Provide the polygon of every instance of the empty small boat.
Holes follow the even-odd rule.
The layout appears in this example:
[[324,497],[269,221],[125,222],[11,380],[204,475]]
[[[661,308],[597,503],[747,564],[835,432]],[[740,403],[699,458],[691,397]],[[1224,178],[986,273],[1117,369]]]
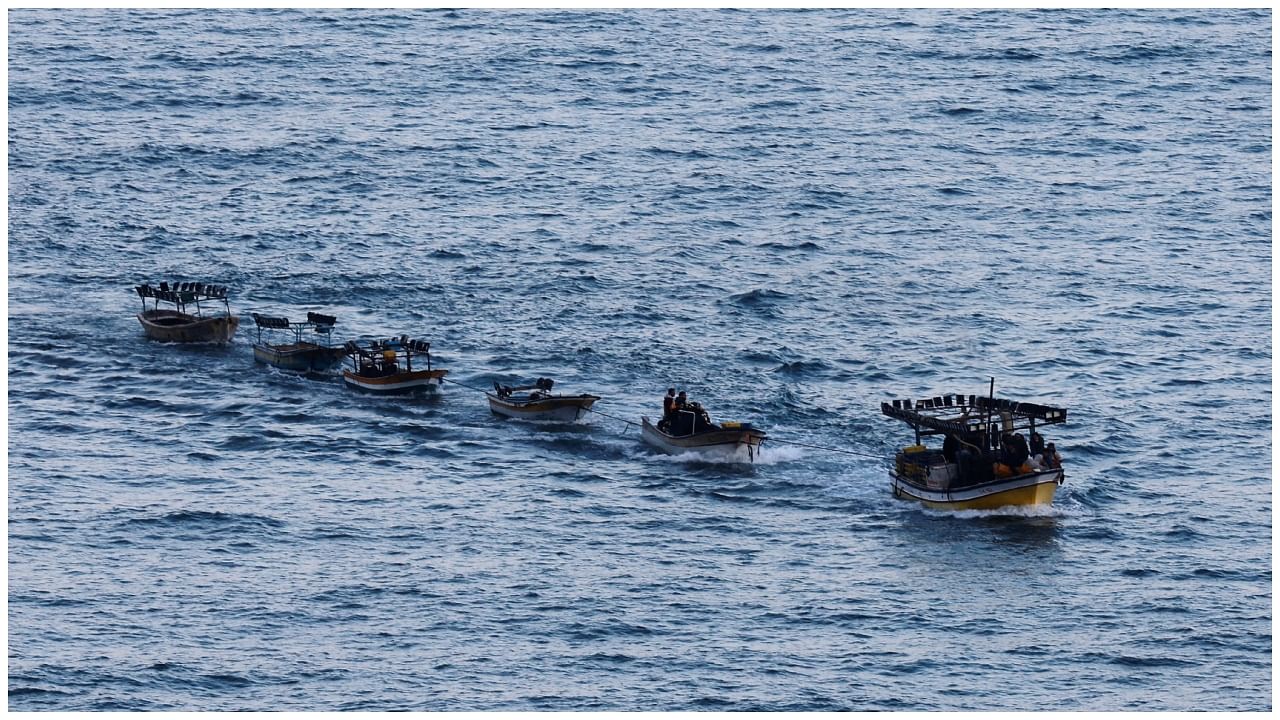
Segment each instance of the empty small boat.
[[515,387],[494,383],[494,392],[486,394],[492,412],[502,416],[530,420],[573,422],[585,415],[600,398],[591,394],[568,395],[553,395],[549,393],[555,382],[549,378],[539,378],[534,384]]
[[[161,282],[157,288],[147,284],[134,287],[142,302],[144,311],[137,315],[147,337],[160,342],[189,343],[229,343],[238,326],[239,318],[230,314],[226,287],[198,282],[175,282],[172,287],[166,282]],[[148,309],[148,300],[152,300],[152,307]],[[222,309],[220,313],[216,310],[220,303]]]
[[[343,360],[347,352],[346,348],[332,345],[332,330],[337,321],[335,317],[308,311],[306,322],[290,322],[287,317],[277,317],[251,313],[257,327],[257,340],[253,345],[255,360],[282,369],[299,372],[327,372]],[[322,342],[313,342],[303,336],[309,332]],[[292,339],[287,342],[275,342],[279,334]]]

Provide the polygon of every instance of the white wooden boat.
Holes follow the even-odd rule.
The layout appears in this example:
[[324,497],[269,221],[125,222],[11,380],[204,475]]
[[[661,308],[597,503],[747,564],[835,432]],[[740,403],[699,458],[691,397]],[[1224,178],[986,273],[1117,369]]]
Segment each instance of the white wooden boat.
[[734,422],[711,423],[707,415],[697,403],[691,403],[689,409],[676,411],[676,417],[671,424],[662,423],[662,427],[651,422],[647,416],[642,416],[641,431],[643,440],[652,446],[669,454],[697,453],[708,456],[729,459],[745,458],[753,462],[768,434],[750,423]]
[[[430,346],[428,342],[403,337],[384,340],[374,340],[361,343],[351,340],[344,346],[352,366],[343,370],[343,381],[352,388],[377,394],[395,395],[438,390],[448,370],[431,368]],[[419,361],[419,368],[415,370],[413,366],[415,358]]]
[[592,405],[601,398],[590,394],[568,395],[553,395],[549,392],[554,384],[550,378],[540,378],[532,385],[513,387],[494,383],[494,392],[486,394],[492,412],[500,416],[529,420],[568,422],[575,422],[591,410]]
[[[308,311],[307,322],[290,322],[287,317],[276,317],[251,313],[257,327],[257,340],[253,345],[255,360],[284,370],[319,373],[328,371],[343,360],[347,353],[346,348],[341,346],[334,347],[331,343],[331,334],[337,318]],[[322,342],[313,342],[303,336],[309,330],[322,338]],[[279,342],[275,335],[284,334],[291,338],[291,342]],[[268,336],[264,339],[263,333],[265,329]]]

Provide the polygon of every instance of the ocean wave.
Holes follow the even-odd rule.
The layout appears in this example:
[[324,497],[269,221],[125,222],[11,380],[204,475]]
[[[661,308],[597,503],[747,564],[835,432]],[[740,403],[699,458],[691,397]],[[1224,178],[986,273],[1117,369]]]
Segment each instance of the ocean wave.
[[[82,12],[18,9],[9,14],[10,704],[14,710],[616,710],[620,708],[766,710],[1254,710],[1270,708],[1269,442],[1271,210],[1270,13],[1265,10],[868,11],[113,10]],[[212,278],[232,288],[233,312],[337,314],[335,341],[406,334],[431,341],[434,363],[466,386],[553,376],[558,387],[599,391],[605,415],[569,427],[495,419],[480,393],[450,384],[432,397],[377,397],[255,364],[247,325],[229,347],[158,345],[142,337],[134,283]],[[883,399],[983,388],[993,375],[999,395],[1067,406],[1070,422],[1040,430],[1060,445],[1068,476],[1048,508],[939,513],[893,497],[888,470],[913,431],[878,412]],[[688,389],[719,418],[749,419],[771,433],[757,457],[666,456],[644,443],[635,425],[672,383]]]

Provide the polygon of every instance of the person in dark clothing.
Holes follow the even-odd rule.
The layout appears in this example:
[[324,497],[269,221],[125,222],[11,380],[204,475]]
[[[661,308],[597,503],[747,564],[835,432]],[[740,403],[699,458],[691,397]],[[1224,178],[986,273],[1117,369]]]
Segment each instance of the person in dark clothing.
[[674,388],[668,388],[667,393],[663,398],[663,414],[656,427],[663,432],[670,432],[671,423],[675,417],[675,407],[676,397]]
[[1030,436],[1029,451],[1031,456],[1034,456],[1042,454],[1045,446],[1043,437],[1037,432],[1033,431]]
[[943,441],[942,452],[944,459],[948,462],[955,462],[959,445],[958,439],[952,434],[948,433]]
[[1007,436],[1007,440],[1006,449],[1003,462],[1009,467],[1011,473],[1016,474],[1020,472],[1020,468],[1025,464],[1030,456],[1026,441],[1021,434],[1016,433]]

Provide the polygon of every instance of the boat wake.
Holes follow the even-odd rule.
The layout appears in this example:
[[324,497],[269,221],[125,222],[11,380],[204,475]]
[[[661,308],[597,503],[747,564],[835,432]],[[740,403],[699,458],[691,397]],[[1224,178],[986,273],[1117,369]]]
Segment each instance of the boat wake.
[[754,461],[746,449],[742,448],[732,453],[721,451],[688,451],[678,454],[670,454],[637,450],[633,454],[634,459],[683,464],[740,465],[773,465],[796,460],[803,456],[802,452],[795,448],[770,448],[756,451]]
[[1012,505],[993,509],[977,509],[947,510],[922,507],[924,514],[935,517],[969,519],[998,517],[1025,518],[1057,518],[1071,516],[1062,507],[1048,504],[1016,506]]
[[788,462],[793,462],[807,457],[805,450],[794,446],[771,446],[767,445],[756,451],[755,463],[762,465],[773,465]]

